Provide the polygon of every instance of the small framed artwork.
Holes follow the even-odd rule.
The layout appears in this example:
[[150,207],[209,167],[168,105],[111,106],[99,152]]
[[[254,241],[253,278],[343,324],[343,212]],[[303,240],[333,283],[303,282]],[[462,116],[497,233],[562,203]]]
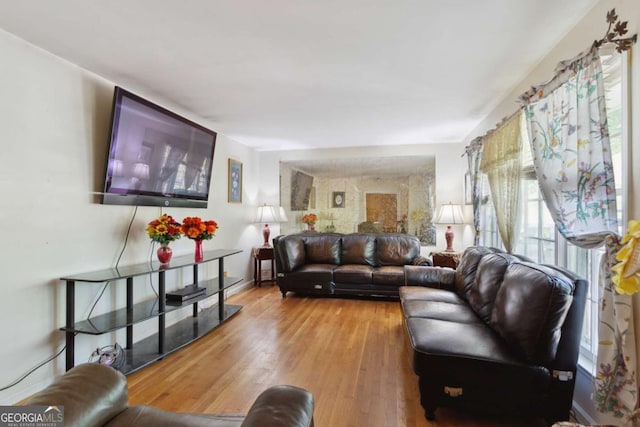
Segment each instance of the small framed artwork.
[[242,203],[242,162],[229,158],[228,161],[228,203]]
[[333,192],[332,195],[332,208],[344,208],[345,206],[345,192]]

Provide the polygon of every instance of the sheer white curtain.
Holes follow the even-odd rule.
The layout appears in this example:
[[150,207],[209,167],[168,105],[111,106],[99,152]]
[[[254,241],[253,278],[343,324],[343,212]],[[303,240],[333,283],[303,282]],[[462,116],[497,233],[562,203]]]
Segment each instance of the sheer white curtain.
[[597,374],[594,400],[599,411],[621,418],[635,409],[637,397],[635,338],[630,296],[616,293],[612,280],[611,267],[616,263],[615,256],[619,249],[616,212],[616,196],[607,123],[601,65],[598,50],[594,47],[588,52],[561,64],[559,72],[550,82],[535,88],[523,96],[526,118],[537,179],[546,204],[560,233],[571,243],[584,248],[594,248],[605,244],[606,253],[602,260],[599,281],[601,288],[601,304]]
[[465,148],[465,154],[467,155],[468,165],[468,169],[467,173],[469,176],[468,184],[472,187],[466,190],[471,192],[471,199],[473,207],[473,211],[474,215],[473,219],[474,231],[474,245],[479,245],[480,227],[480,208],[481,186],[481,182],[480,165],[482,157],[482,139],[479,137],[472,141],[470,145]]
[[508,119],[495,130],[485,136],[483,140],[483,150],[480,170],[488,176],[491,196],[495,209],[498,228],[502,240],[506,250],[511,253],[517,243],[518,232],[520,228],[521,209],[520,196],[521,185],[520,180],[522,170],[521,135],[521,110]]

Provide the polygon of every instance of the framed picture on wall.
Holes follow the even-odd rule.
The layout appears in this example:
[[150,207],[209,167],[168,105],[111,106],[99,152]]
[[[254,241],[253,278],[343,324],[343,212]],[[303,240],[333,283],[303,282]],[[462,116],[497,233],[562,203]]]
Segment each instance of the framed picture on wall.
[[229,158],[228,161],[228,203],[242,203],[242,162]]
[[332,208],[344,208],[345,206],[345,192],[333,192],[332,195]]

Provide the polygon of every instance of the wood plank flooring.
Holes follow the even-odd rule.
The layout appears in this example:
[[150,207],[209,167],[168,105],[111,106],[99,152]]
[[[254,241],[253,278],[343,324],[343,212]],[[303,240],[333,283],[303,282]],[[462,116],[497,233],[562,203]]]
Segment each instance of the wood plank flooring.
[[247,289],[229,298],[227,302],[244,306],[240,313],[224,325],[189,346],[142,370],[128,376],[130,404],[149,404],[169,411],[215,413],[245,413],[260,392],[274,384],[291,384],[311,390],[315,399],[315,426],[344,427],[403,427],[443,426],[496,427],[500,426],[537,427],[545,424],[539,421],[500,420],[443,409],[437,410],[437,421],[431,422],[426,420],[420,403],[416,377],[411,370],[403,345],[402,316],[398,301],[364,299],[299,297],[291,294],[284,300],[276,286]]

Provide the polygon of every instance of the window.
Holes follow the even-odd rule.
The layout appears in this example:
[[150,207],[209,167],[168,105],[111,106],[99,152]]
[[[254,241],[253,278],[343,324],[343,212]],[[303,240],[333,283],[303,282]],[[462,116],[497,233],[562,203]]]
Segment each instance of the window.
[[[523,126],[523,140],[522,221],[519,239],[515,252],[519,254],[523,254],[538,262],[563,266],[586,278],[590,284],[584,322],[580,358],[580,364],[595,374],[595,358],[598,347],[598,279],[600,258],[604,252],[602,248],[590,250],[579,248],[568,243],[556,230],[551,216],[544,203],[536,181],[525,126]],[[628,108],[626,98],[628,76],[625,70],[627,65],[626,54],[620,54],[601,51],[605,88],[607,114],[616,184],[619,233],[622,233],[622,227],[626,220],[626,169],[622,159],[629,158],[626,154],[627,136],[627,116]],[[480,208],[481,225],[480,242],[486,246],[500,246],[494,211],[490,200],[488,186],[483,186],[483,202]]]
[[499,234],[495,212],[493,204],[491,200],[489,187],[487,177],[482,177],[480,186],[481,192],[480,215],[480,243],[485,246],[490,247],[503,247]]

